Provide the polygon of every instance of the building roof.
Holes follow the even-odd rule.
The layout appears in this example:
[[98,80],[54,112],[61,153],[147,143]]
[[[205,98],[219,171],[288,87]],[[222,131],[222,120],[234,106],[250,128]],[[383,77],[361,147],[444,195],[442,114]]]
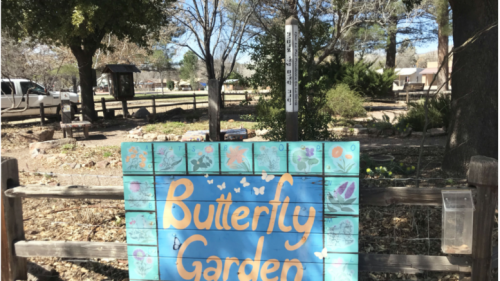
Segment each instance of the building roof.
[[[408,76],[416,73],[420,73],[421,70],[422,72],[422,68],[395,68],[395,71],[396,75],[404,76]],[[383,69],[378,69],[377,72],[379,73],[383,73]]]
[[103,73],[124,73],[141,72],[135,65],[117,64],[110,64],[106,65],[102,72]]
[[[429,68],[425,68],[422,72],[419,73],[422,74],[436,74],[438,69],[437,67],[433,67]],[[449,73],[453,72],[452,71],[452,67],[449,67]]]

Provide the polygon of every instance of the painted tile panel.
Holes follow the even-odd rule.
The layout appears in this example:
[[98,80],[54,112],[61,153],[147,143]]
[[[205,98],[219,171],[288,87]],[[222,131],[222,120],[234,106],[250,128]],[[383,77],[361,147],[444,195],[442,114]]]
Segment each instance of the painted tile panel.
[[134,210],[151,211],[155,211],[155,199],[154,180],[154,176],[123,176],[124,190],[125,210]]
[[329,254],[325,262],[325,280],[334,281],[334,280],[345,281],[358,281],[358,254]]
[[249,174],[253,173],[253,158],[252,143],[244,142],[225,142],[221,144],[221,170],[222,174],[240,174],[245,173]]
[[216,173],[219,173],[219,143],[196,142],[196,143],[187,143],[188,151],[188,173],[191,174]]
[[159,280],[158,268],[159,264],[158,263],[159,261],[157,251],[157,247],[145,246],[128,246],[127,249],[128,256],[129,276],[130,279],[148,280]]
[[325,177],[325,213],[328,214],[339,215],[337,214],[359,215],[359,178],[355,177],[341,177],[343,178],[335,177]]
[[155,174],[186,174],[186,154],[185,143],[177,142],[160,142],[154,143],[155,163]]
[[347,176],[351,175],[355,176],[359,175],[360,152],[360,146],[359,142],[325,142],[325,174],[330,175],[336,175]]
[[122,168],[124,174],[153,174],[152,146],[151,143],[143,142],[127,142],[121,144],[122,158]]
[[157,245],[156,216],[155,212],[126,212],[125,217],[126,217],[127,233],[127,244],[148,245]]
[[289,148],[288,155],[288,169],[290,173],[305,174],[322,174],[323,170],[323,142],[292,142],[288,144]]
[[263,170],[268,174],[283,174],[287,172],[287,142],[254,142],[254,164],[256,173],[262,173]]

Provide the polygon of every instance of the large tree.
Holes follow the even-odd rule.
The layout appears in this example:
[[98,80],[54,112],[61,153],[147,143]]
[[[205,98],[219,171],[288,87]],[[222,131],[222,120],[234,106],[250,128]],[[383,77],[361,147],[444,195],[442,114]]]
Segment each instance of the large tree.
[[239,55],[248,39],[248,24],[252,11],[244,0],[220,1],[222,0],[199,0],[197,1],[186,1],[180,11],[175,17],[179,25],[183,26],[190,35],[188,40],[194,40],[194,44],[187,41],[179,43],[181,46],[186,47],[196,54],[205,64],[207,77],[208,80],[215,79],[219,81],[219,89],[217,89],[220,97],[221,90],[224,82],[232,71]]
[[2,8],[2,29],[19,38],[27,38],[51,45],[62,45],[70,48],[78,63],[81,86],[82,106],[83,119],[94,121],[97,117],[95,113],[92,86],[92,60],[96,50],[109,48],[102,40],[106,34],[112,33],[120,40],[126,39],[140,46],[147,46],[151,39],[159,37],[162,26],[166,26],[168,22],[168,9],[173,0],[124,0],[119,2],[111,0],[54,0],[48,1],[26,0],[6,0],[1,2]]
[[449,0],[453,13],[453,39],[455,48],[464,45],[453,54],[452,79],[452,113],[451,120],[448,130],[448,137],[443,164],[443,169],[464,174],[467,170],[471,156],[482,155],[494,158],[498,158],[498,21],[498,1],[492,0],[478,0],[474,1],[462,0]]
[[196,78],[197,74],[198,58],[194,52],[190,51],[189,51],[184,54],[180,69],[179,70],[180,74],[180,78],[184,80],[188,80],[192,88],[195,89]]

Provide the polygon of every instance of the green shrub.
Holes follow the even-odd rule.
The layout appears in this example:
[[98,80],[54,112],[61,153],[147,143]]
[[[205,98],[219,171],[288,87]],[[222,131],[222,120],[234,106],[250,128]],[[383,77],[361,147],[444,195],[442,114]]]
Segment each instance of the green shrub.
[[[406,127],[408,123],[410,127],[415,131],[424,131],[425,121],[425,113],[424,102],[425,101],[421,100],[416,102],[411,102],[408,104],[410,108],[406,115],[401,115],[396,126],[399,128]],[[443,127],[443,120],[441,112],[438,108],[432,106],[432,102],[429,102],[428,111],[428,115],[429,123],[427,129],[435,128],[439,128]]]
[[175,86],[174,82],[170,80],[168,82],[167,80],[166,86],[169,90],[173,90]]
[[451,96],[449,95],[446,96],[442,95],[441,96],[429,100],[429,107],[435,109],[439,112],[441,116],[441,120],[444,127],[446,131],[450,122],[451,116]]
[[326,107],[328,111],[332,114],[341,116],[346,118],[350,118],[362,116],[366,116],[366,111],[363,107],[363,98],[359,94],[354,91],[350,89],[348,85],[341,83],[336,86],[332,89],[327,92],[327,100]]

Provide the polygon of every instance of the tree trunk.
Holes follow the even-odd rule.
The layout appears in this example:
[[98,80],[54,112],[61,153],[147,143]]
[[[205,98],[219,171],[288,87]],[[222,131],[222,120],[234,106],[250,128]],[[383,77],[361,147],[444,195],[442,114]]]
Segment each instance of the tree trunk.
[[78,89],[77,88],[77,80],[76,76],[72,76],[73,90],[74,93],[77,93]]
[[344,52],[344,59],[346,63],[350,64],[354,64],[355,57],[354,50],[349,50]]
[[446,83],[442,90],[448,90],[448,84],[447,79],[449,75],[448,60],[447,56],[448,50],[448,35],[445,30],[445,29],[448,24],[449,18],[449,14],[447,5],[443,5],[438,11],[439,15],[438,16],[438,66],[444,63],[444,66],[438,74],[437,83],[438,87],[445,83]]
[[[483,34],[473,43],[468,45],[453,55],[453,65],[451,121],[448,130],[448,138],[443,163],[443,170],[461,173],[465,176],[471,156],[481,155],[497,159],[498,155],[498,45],[498,27],[496,26]],[[453,34],[454,46],[458,47],[483,29],[497,22],[498,1],[488,0],[451,0],[450,3],[453,10]]]
[[161,84],[161,88],[162,96],[164,94],[163,79],[162,72],[160,72],[160,78]]
[[92,62],[93,52],[85,50],[82,50],[80,46],[71,47],[72,52],[77,59],[79,71],[81,90],[82,115],[84,120],[93,122],[97,120],[97,116],[95,110],[94,99],[93,95],[92,70]]
[[385,51],[386,51],[386,68],[395,68],[396,58],[396,54],[397,50],[396,47],[397,43],[396,39],[397,29],[397,17],[393,16],[392,15],[389,19],[389,27],[387,43]]

